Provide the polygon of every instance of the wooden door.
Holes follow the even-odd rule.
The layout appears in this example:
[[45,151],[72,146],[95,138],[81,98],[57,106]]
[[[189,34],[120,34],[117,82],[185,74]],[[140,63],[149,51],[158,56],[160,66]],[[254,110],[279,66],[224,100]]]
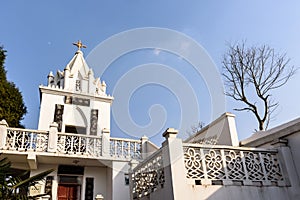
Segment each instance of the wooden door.
[[58,187],[58,200],[78,200],[78,185],[61,185],[61,183]]

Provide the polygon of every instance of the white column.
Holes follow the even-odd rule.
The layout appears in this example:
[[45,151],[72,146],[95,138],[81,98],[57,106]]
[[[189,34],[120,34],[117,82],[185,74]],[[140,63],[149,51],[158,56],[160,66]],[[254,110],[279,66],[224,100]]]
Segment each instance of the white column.
[[181,192],[184,191],[189,191],[185,172],[184,159],[184,154],[183,150],[182,139],[176,138],[178,131],[173,128],[168,128],[163,134],[165,140],[162,145],[163,149],[163,160],[165,179],[165,184],[164,186],[168,194],[164,198],[177,200],[186,199],[191,199],[188,192]]
[[37,159],[36,154],[35,152],[29,152],[27,156],[27,162],[30,168],[31,169],[32,169],[36,170],[38,167]]
[[47,75],[48,81],[48,86],[50,86],[54,80],[54,76],[51,70],[48,76]]
[[140,140],[141,140],[141,153],[142,159],[144,159],[148,157],[148,152],[147,147],[148,137],[146,136],[142,136]]
[[2,119],[4,120],[0,121],[0,149],[4,149],[6,145],[7,131],[8,124],[7,124],[6,120]]
[[92,70],[93,69],[89,69],[88,76],[88,91],[87,92],[91,94],[93,94],[96,92],[92,90],[95,88],[93,88],[94,74]]
[[102,81],[101,85],[102,87],[102,91],[103,89],[104,94],[106,94],[106,86],[107,88],[105,81]]
[[68,65],[64,70],[64,87],[62,88],[67,89],[69,89],[70,85],[69,87],[70,82],[69,78],[70,80],[70,69]]
[[129,174],[128,172],[129,178],[129,185],[130,199],[132,200],[133,198],[133,194],[134,182],[135,182],[132,178],[133,174],[133,170],[139,163],[139,162],[135,160],[131,160],[129,163]]
[[102,131],[102,156],[107,157],[109,156],[110,152],[110,130],[105,128]]
[[283,174],[284,178],[284,182],[282,183],[278,182],[279,187],[280,186],[289,186],[291,187],[287,187],[289,191],[289,197],[286,198],[293,199],[300,199],[300,184],[299,175],[295,167],[294,162],[293,156],[290,148],[288,145],[288,140],[284,139],[278,139],[274,141],[273,141],[272,145],[276,148],[278,149],[279,159],[279,160],[281,164],[281,173]]
[[54,122],[50,124],[48,143],[48,152],[56,152],[57,150],[58,134],[58,124],[55,122]]
[[51,194],[52,198],[52,199],[56,200],[57,198],[58,184],[59,180],[57,179],[59,179],[58,175],[55,174],[54,177],[52,184],[52,196]]

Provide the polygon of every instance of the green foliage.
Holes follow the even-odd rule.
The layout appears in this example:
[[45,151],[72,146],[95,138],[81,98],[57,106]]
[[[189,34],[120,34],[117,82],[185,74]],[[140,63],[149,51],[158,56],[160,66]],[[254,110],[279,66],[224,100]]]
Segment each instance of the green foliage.
[[18,127],[23,128],[23,126],[20,122],[23,118],[23,117],[27,112],[26,106],[25,105],[23,101],[22,95],[18,88],[16,87],[14,83],[8,81],[6,77],[6,72],[4,66],[6,55],[6,49],[5,51],[1,45],[0,48],[0,120],[5,119],[10,127]]
[[11,167],[11,162],[6,158],[4,158],[0,160],[0,199],[3,200],[22,200],[35,199],[42,196],[43,196],[47,194],[42,194],[35,196],[28,196],[27,191],[28,187],[36,185],[38,181],[42,180],[49,174],[55,170],[48,170],[23,180],[22,177],[29,175],[30,171],[27,171],[24,173],[19,174],[11,173],[13,169]]

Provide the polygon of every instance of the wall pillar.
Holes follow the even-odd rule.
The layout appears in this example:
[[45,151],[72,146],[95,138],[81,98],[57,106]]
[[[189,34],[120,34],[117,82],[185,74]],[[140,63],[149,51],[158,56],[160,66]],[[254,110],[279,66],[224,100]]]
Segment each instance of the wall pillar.
[[146,136],[142,136],[140,140],[141,140],[141,153],[142,159],[144,159],[148,157],[148,151],[147,147],[148,137]]
[[292,153],[289,146],[288,145],[288,140],[284,139],[276,139],[272,144],[278,151],[279,157],[279,161],[281,165],[282,173],[284,177],[284,182],[279,185],[286,186],[291,186],[287,188],[291,191],[288,192],[290,200],[291,199],[300,199],[300,185],[299,176],[295,167],[293,158]]
[[48,81],[48,86],[51,86],[52,85],[54,80],[54,76],[51,70],[48,76],[47,75]]
[[49,134],[48,143],[48,152],[56,152],[57,150],[58,134],[58,124],[55,122],[54,122],[50,124]]
[[184,191],[188,191],[188,186],[186,177],[185,172],[184,160],[184,156],[182,140],[177,138],[178,131],[173,128],[168,128],[163,134],[165,140],[162,145],[163,157],[163,162],[165,177],[166,182],[164,187],[168,187],[167,190],[168,195],[163,198],[175,200],[187,199],[191,199],[188,192],[181,192]]
[[69,86],[70,82],[69,84],[70,80],[70,69],[68,65],[64,70],[64,84],[63,88],[66,90],[67,89],[69,89],[70,85]]
[[95,89],[93,87],[94,74],[92,69],[89,69],[88,74],[88,92],[90,93],[94,93],[95,91]]
[[105,128],[102,131],[102,156],[107,157],[109,157],[110,153],[110,130]]
[[139,163],[139,162],[135,160],[131,160],[129,163],[129,169],[128,173],[129,177],[129,187],[130,199],[133,200],[133,193],[134,183],[135,181],[133,175],[134,175],[133,173],[134,169]]
[[37,157],[35,152],[30,152],[29,154],[28,152],[27,158],[27,162],[31,170],[32,169],[36,170],[38,168]]
[[7,124],[6,119],[5,121],[4,119],[0,121],[0,149],[4,149],[6,146],[7,131],[8,123]]

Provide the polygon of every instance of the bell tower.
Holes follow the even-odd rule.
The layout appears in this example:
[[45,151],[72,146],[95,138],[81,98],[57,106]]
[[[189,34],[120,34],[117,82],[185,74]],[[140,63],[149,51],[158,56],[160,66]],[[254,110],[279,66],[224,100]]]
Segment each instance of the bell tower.
[[40,130],[48,130],[51,123],[56,122],[58,125],[58,132],[74,133],[99,136],[103,129],[110,129],[110,109],[113,98],[109,95],[106,94],[106,83],[99,78],[95,78],[93,71],[88,65],[85,60],[81,48],[86,48],[80,40],[73,44],[78,48],[75,54],[68,64],[65,67],[63,71],[58,70],[54,75],[51,71],[48,76],[47,86],[39,86],[41,100],[40,105],[40,112],[38,128]]

